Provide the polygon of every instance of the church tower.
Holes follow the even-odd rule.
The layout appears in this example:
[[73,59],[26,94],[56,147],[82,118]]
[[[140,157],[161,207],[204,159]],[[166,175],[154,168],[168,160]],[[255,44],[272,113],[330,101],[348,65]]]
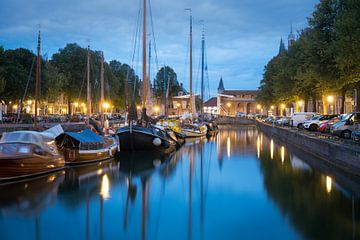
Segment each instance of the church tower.
[[291,23],[290,34],[288,36],[288,48],[292,45],[293,45],[296,39],[295,40],[295,35],[293,33],[293,28]]
[[218,93],[220,93],[220,94],[224,92],[225,89],[224,86],[222,77],[221,77],[218,87],[217,91],[218,89]]
[[279,55],[286,51],[285,45],[283,39],[281,38],[279,49]]

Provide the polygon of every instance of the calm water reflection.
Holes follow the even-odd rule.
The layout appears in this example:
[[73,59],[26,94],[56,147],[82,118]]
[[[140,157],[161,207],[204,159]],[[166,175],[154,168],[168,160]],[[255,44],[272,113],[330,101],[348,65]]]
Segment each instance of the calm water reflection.
[[135,155],[120,155],[119,159],[83,167],[70,168],[52,175],[32,180],[0,187],[0,239],[174,239],[355,239],[360,237],[359,214],[359,205],[360,181],[336,172],[316,159],[258,132],[254,127],[242,128],[224,127],[213,139],[195,139],[186,143],[184,147],[172,156],[166,157]]

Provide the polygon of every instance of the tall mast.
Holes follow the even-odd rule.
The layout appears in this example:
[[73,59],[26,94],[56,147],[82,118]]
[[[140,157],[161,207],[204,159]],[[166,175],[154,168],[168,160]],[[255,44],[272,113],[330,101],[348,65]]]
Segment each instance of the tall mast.
[[91,113],[91,101],[90,84],[90,47],[88,44],[87,55],[87,112],[87,124],[89,124],[90,117]]
[[146,67],[146,44],[147,46],[146,39],[146,0],[143,0],[143,48],[142,75],[142,108],[145,109],[146,109],[146,98],[147,90],[146,92],[147,86]]
[[205,43],[205,38],[204,27],[203,25],[202,40],[202,66],[201,70],[202,68],[201,75],[201,110],[201,114],[203,114],[204,95],[204,59]]
[[37,56],[37,59],[36,74],[35,94],[35,111],[34,124],[34,128],[37,129],[37,122],[38,110],[37,112],[38,106],[38,87],[39,83],[40,67],[41,62],[40,55],[40,30],[38,33]]
[[192,49],[193,45],[192,40],[192,13],[190,8],[190,113],[193,114],[194,114],[193,103],[193,97],[192,80],[193,75],[192,70],[193,66],[192,65]]
[[103,107],[104,101],[104,55],[102,51],[101,56],[101,72],[100,79],[101,83],[100,85],[101,89],[100,92],[101,98],[100,105],[101,121],[101,126],[104,126],[104,119],[105,121],[104,115],[104,111]]

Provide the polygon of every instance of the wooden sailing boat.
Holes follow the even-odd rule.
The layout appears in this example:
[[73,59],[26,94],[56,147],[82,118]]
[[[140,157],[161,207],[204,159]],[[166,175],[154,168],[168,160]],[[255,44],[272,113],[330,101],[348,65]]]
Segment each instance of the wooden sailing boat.
[[[95,133],[89,129],[87,129],[79,133],[77,132],[66,132],[62,134],[56,138],[57,145],[59,149],[64,155],[66,164],[81,164],[88,163],[105,160],[113,157],[118,149],[118,142],[116,138],[109,136],[102,136]],[[88,45],[87,64],[87,124],[91,123],[90,119],[91,115],[91,105],[90,82],[90,48]],[[103,100],[103,89],[101,89],[101,95]],[[101,67],[101,74],[103,75],[103,66]],[[104,119],[103,112],[102,113],[102,119]],[[103,55],[102,57],[102,65],[103,65]],[[100,88],[103,88],[103,82]],[[103,76],[100,77],[103,81]]]
[[182,134],[186,137],[200,137],[205,136],[207,132],[207,127],[205,126],[206,125],[193,123],[193,118],[195,114],[195,107],[193,94],[192,85],[192,76],[193,78],[192,69],[192,47],[193,43],[192,20],[192,14],[191,9],[185,9],[190,11],[190,102],[190,121],[191,122],[182,124]]
[[129,122],[129,126],[122,127],[118,129],[117,134],[119,138],[120,146],[120,151],[152,151],[164,153],[170,153],[174,151],[176,143],[168,137],[168,134],[160,129],[153,127],[150,122],[150,119],[147,115],[146,111],[148,80],[147,82],[146,65],[146,44],[147,46],[146,37],[146,0],[143,0],[143,29],[142,64],[142,112],[141,119],[140,123],[133,123],[137,120],[134,113],[136,112],[135,107],[134,100],[133,98],[129,113],[130,118]]
[[[0,181],[5,181],[16,180],[20,178],[28,177],[47,173],[58,170],[63,168],[65,164],[63,156],[60,155],[55,146],[54,141],[55,136],[43,132],[29,131],[17,131],[15,132],[4,133],[0,141]],[[37,113],[38,91],[40,64],[40,30],[38,34],[37,55],[37,59],[35,96],[35,111],[34,128],[37,129]]]

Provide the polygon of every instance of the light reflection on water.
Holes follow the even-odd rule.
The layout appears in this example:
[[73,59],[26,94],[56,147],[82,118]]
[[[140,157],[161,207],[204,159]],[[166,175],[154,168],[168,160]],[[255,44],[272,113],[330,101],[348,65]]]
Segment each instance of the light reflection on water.
[[351,239],[360,237],[358,197],[360,186],[359,181],[331,171],[325,166],[319,165],[321,161],[259,132],[253,127],[240,128],[230,127],[223,127],[217,136],[207,139],[191,139],[177,152],[172,156],[164,157],[149,154],[121,155],[119,159],[81,167],[69,168],[65,171],[15,184],[0,186],[0,227],[1,239],[174,239]]

